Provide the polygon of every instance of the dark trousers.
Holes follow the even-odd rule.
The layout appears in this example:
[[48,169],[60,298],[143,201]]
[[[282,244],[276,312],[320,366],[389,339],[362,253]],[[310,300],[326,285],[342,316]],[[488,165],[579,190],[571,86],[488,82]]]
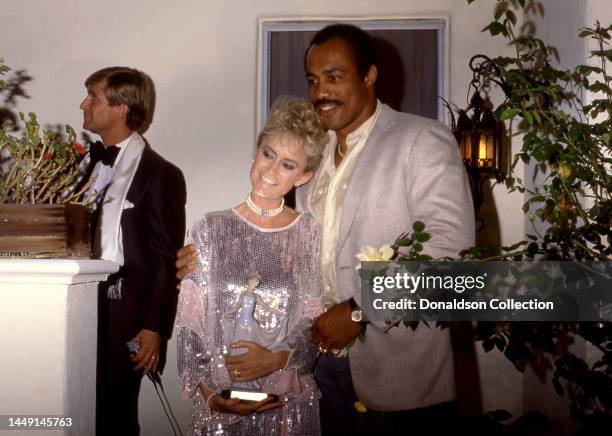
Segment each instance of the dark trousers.
[[455,400],[443,403],[437,404],[426,407],[415,409],[391,412],[378,412],[369,410],[361,416],[359,420],[361,423],[359,430],[356,434],[361,435],[425,435],[429,436],[440,435],[448,435],[458,433],[459,419],[458,406]]
[[139,435],[138,412],[138,399],[142,375],[142,371],[134,371],[134,363],[131,362],[126,342],[132,339],[138,332],[133,320],[128,319],[124,307],[125,301],[119,300],[109,300],[106,296],[106,290],[101,287],[99,296],[97,375],[97,388],[96,427],[98,436],[116,435],[123,436]]
[[458,407],[455,401],[448,402],[417,409],[391,412],[381,412],[369,410],[363,413],[358,412],[353,405],[357,400],[353,387],[348,358],[336,358],[320,355],[315,370],[315,377],[323,396],[320,401],[321,427],[323,436],[340,435],[427,435],[450,434],[456,430],[459,420]]
[[323,396],[320,401],[321,436],[350,435],[357,434],[357,411],[353,404],[358,401],[353,388],[348,358],[344,357],[336,358],[324,355],[320,355],[317,361],[315,369],[315,378]]

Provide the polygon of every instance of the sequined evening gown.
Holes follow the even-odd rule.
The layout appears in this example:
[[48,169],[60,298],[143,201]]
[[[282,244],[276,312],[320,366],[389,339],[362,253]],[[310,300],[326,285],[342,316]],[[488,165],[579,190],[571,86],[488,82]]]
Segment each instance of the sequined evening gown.
[[[289,435],[316,435],[320,433],[318,403],[319,393],[312,374],[317,348],[309,342],[309,330],[313,320],[322,310],[320,282],[318,274],[318,261],[320,245],[319,225],[310,214],[302,214],[288,226],[277,229],[261,229],[243,218],[232,209],[208,214],[193,227],[192,236],[198,257],[196,271],[184,279],[180,290],[177,320],[177,348],[178,370],[184,397],[191,398],[193,406],[189,426],[191,434]],[[247,286],[247,277],[254,272],[261,276],[261,281],[255,292],[263,304],[256,304],[253,314],[258,326],[258,343],[273,351],[290,350],[286,368],[255,381],[263,392],[278,394],[284,406],[265,412],[246,416],[210,411],[198,386],[199,382],[218,393],[232,385],[224,363],[224,355],[228,354],[241,311],[239,301]]]

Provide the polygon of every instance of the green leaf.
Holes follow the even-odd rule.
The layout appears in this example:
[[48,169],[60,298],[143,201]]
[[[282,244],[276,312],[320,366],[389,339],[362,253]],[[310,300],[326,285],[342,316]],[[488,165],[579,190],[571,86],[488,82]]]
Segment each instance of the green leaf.
[[552,116],[557,123],[561,122],[565,117],[566,115],[565,113],[558,111],[553,111],[552,114]]
[[533,117],[529,111],[524,111],[522,115],[526,122],[531,126],[533,125]]
[[430,234],[426,233],[418,233],[416,236],[416,240],[419,242],[427,242],[431,238]]
[[549,157],[551,152],[550,146],[546,145],[545,145],[532,149],[532,155],[538,162],[542,162],[548,160]]
[[[522,161],[527,164],[530,162],[531,158],[529,154],[527,153],[520,153],[520,157],[521,161]],[[520,192],[520,189],[519,190]]]
[[418,221],[414,222],[412,227],[414,232],[422,232],[425,228],[425,224],[421,221]]
[[498,21],[494,21],[489,24],[489,25],[485,27],[482,31],[484,31],[488,30],[491,34],[493,36],[497,35],[501,33],[505,34],[506,29],[504,25]]
[[589,57],[594,57],[605,58],[610,61],[612,61],[612,49],[607,49],[609,50],[599,50],[591,51],[591,56]]
[[512,109],[507,109],[502,112],[499,118],[500,121],[504,121],[513,118],[522,111],[518,109],[510,108]]
[[602,68],[585,65],[582,65],[578,66],[577,71],[581,74],[585,76],[587,76],[594,72],[598,74],[602,74],[603,72]]
[[593,92],[598,92],[609,93],[610,89],[606,84],[599,81],[596,81],[596,82],[587,87],[587,89]]
[[509,10],[506,11],[506,16],[508,20],[509,21],[513,24],[511,25],[516,25],[517,19],[517,18],[513,11]]

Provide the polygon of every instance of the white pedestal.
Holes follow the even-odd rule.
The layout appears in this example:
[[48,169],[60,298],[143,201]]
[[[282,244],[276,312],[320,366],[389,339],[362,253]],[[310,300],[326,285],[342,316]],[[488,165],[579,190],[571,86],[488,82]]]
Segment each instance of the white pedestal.
[[[61,415],[72,418],[72,426],[61,430],[44,430],[45,435],[95,435],[96,352],[97,344],[97,284],[119,268],[116,263],[98,260],[20,259],[16,260],[0,260],[0,415]],[[2,426],[0,434],[24,434]]]

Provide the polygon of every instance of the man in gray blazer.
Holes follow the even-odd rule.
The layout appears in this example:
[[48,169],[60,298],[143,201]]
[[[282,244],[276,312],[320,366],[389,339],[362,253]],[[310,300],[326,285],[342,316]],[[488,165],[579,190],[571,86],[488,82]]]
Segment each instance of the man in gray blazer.
[[[314,36],[305,57],[306,77],[309,84],[309,96],[325,126],[330,130],[330,139],[321,164],[312,181],[297,191],[297,207],[312,213],[322,223],[321,271],[326,312],[314,322],[313,339],[322,353],[316,368],[316,377],[323,394],[321,409],[323,434],[420,434],[418,429],[435,435],[456,411],[453,359],[449,331],[421,325],[414,331],[400,326],[384,331],[388,326],[383,322],[365,323],[360,310],[360,281],[355,269],[356,255],[364,245],[379,246],[392,243],[399,234],[410,229],[415,221],[423,221],[432,237],[426,244],[425,251],[434,257],[453,256],[474,243],[474,219],[470,189],[456,143],[450,130],[441,123],[409,114],[396,112],[376,99],[375,88],[377,73],[373,42],[368,34],[355,26],[336,24],[323,29]],[[348,357],[337,357],[342,349],[365,329],[365,341],[357,341],[349,348]],[[369,410],[365,413],[357,412],[353,404],[359,400]]]

